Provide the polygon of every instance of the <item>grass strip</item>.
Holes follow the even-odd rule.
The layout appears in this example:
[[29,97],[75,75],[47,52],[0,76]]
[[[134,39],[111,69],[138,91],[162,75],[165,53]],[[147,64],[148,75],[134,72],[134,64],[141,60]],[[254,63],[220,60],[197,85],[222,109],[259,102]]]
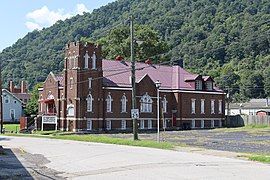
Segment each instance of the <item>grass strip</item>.
[[256,161],[264,163],[266,163],[270,164],[270,155],[249,155],[248,158],[249,160]]
[[91,135],[93,134],[85,135],[70,134],[54,131],[50,131],[52,132],[40,132],[33,134],[5,134],[8,136],[20,136],[29,137],[46,138],[57,139],[66,140],[70,140],[88,142],[103,143],[110,144],[125,145],[132,146],[145,147],[161,149],[166,149],[171,150],[175,148],[175,146],[173,143],[165,142],[161,142],[159,143],[155,141],[149,140],[139,140],[135,141],[130,139],[126,139],[110,137],[103,135]]

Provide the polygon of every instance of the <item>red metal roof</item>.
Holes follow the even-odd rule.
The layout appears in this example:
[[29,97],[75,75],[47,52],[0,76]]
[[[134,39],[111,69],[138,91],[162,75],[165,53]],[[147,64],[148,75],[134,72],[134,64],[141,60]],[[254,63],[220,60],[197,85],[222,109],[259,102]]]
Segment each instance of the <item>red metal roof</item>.
[[[136,82],[139,82],[147,73],[154,83],[158,80],[161,82],[161,88],[166,89],[172,89],[195,90],[188,82],[185,82],[186,79],[194,79],[199,75],[189,73],[185,70],[179,66],[157,65],[150,65],[143,63],[136,62]],[[118,61],[106,60],[102,60],[103,76],[104,74],[103,82],[105,86],[131,87],[131,83],[130,79],[131,75],[131,63],[129,62],[122,63]],[[215,90],[219,90],[216,87]]]

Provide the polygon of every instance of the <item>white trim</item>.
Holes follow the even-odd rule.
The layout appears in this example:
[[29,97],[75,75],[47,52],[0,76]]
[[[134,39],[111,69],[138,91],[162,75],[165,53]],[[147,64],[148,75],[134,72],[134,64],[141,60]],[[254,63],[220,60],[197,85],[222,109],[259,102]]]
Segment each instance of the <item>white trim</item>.
[[130,90],[131,92],[132,88],[124,87],[102,87],[102,89],[115,90]]
[[[213,94],[220,95],[224,95],[227,93],[221,92],[216,92],[202,91],[198,91],[190,90],[192,91],[186,90],[173,90],[169,92],[177,92],[190,93],[205,94]],[[162,90],[161,91],[162,93]]]
[[177,120],[194,120],[192,119],[197,120],[225,120],[225,118],[177,118]]
[[[203,94],[208,94],[221,95],[225,95],[227,94],[223,92],[207,91],[203,91],[187,90],[171,90],[162,89],[158,90],[161,92],[176,93],[176,92],[183,93],[188,93]],[[114,90],[126,90],[130,91],[133,89],[130,87],[102,87],[103,89]]]

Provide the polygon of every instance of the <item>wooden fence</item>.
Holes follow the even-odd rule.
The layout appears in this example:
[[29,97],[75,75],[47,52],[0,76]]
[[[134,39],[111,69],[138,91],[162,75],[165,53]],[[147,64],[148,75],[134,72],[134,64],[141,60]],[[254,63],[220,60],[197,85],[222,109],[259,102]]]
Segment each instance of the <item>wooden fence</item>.
[[247,125],[265,125],[270,126],[270,116],[266,116],[248,115],[237,115],[233,116],[227,116],[226,119],[226,126],[229,127],[241,127]]

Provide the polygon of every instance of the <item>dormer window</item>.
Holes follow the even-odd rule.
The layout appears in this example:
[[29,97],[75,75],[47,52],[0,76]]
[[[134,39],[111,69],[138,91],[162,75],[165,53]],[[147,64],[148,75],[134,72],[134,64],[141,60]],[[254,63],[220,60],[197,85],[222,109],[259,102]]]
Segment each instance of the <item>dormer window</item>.
[[195,86],[196,90],[202,90],[202,81],[200,80],[196,80],[195,82]]
[[213,90],[213,82],[211,81],[207,81],[205,82],[206,90]]

